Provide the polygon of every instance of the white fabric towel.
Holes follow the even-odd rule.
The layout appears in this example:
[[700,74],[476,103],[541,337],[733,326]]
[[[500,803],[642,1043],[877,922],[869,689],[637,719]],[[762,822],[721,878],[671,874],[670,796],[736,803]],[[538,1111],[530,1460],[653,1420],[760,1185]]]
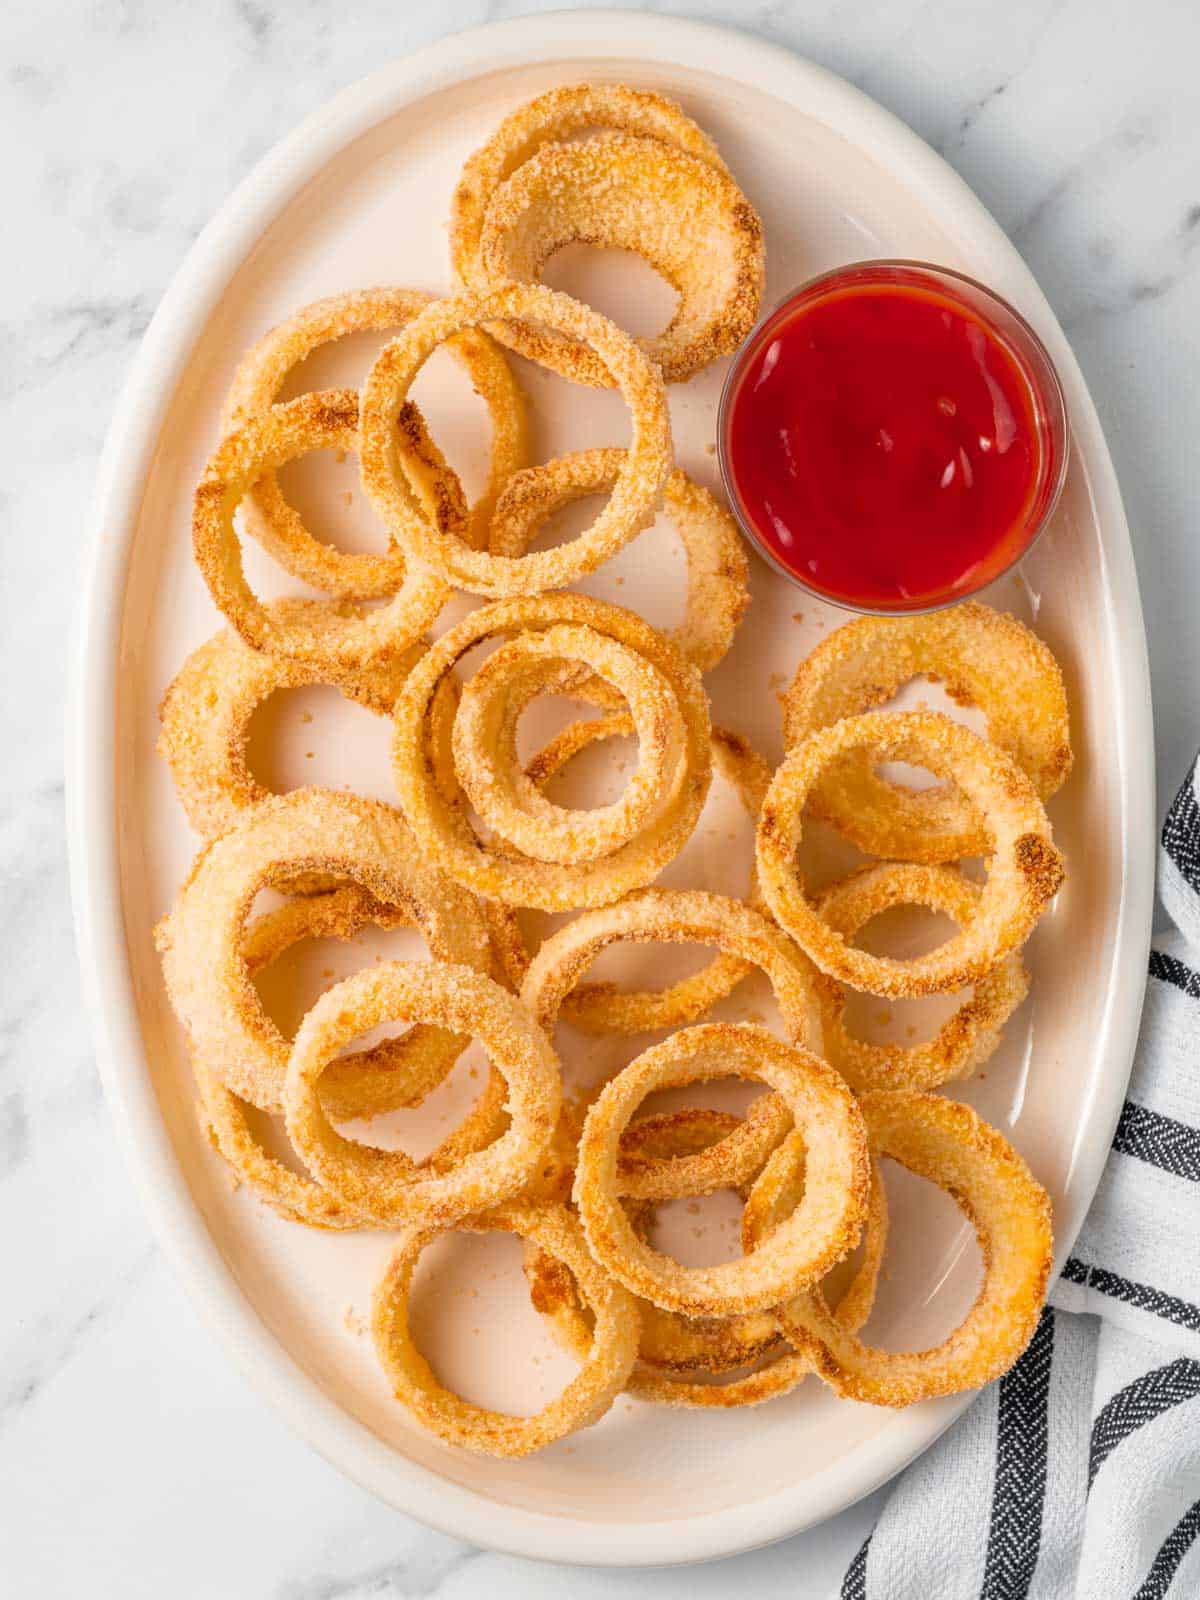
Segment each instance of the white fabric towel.
[[1009,1374],[983,1392],[964,1418],[901,1477],[844,1577],[842,1600],[1185,1600],[1200,1598],[1200,804],[1195,763],[1163,826],[1158,889],[1177,931],[1153,948],[1138,1050],[1120,1123],[1093,1205],[1028,1350]]

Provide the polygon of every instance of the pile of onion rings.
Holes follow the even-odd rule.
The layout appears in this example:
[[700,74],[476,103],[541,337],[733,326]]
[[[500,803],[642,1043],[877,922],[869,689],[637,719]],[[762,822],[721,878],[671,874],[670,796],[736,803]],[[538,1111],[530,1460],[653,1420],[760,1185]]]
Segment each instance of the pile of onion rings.
[[[802,661],[784,698],[784,759],[775,771],[734,729],[714,726],[703,678],[726,658],[748,601],[748,562],[729,512],[674,460],[665,389],[737,347],[755,321],[763,287],[763,228],[710,139],[669,99],[621,86],[567,85],[521,106],[467,162],[451,206],[451,256],[463,288],[444,299],[397,287],[350,291],[312,303],[265,334],[238,364],[192,511],[195,560],[227,627],[193,650],[164,692],[159,745],[201,849],[156,937],[169,1001],[185,1033],[207,1140],[241,1186],[288,1222],[331,1232],[390,1232],[374,1297],[371,1336],[397,1401],[448,1446],[520,1458],[602,1418],[622,1392],[649,1404],[717,1410],[763,1403],[814,1376],[839,1394],[890,1407],[977,1386],[1008,1369],[1031,1337],[1051,1269],[1050,1201],[1017,1152],[967,1106],[931,1093],[987,1063],[1030,984],[1020,951],[1064,879],[1045,806],[1073,762],[1063,675],[1048,647],[1015,619],[973,602],[927,616],[849,622]],[[408,1302],[425,1247],[454,1232],[509,1233],[521,1240],[529,1297],[580,1370],[556,1398],[528,1417],[476,1405],[447,1387],[412,1339]],[[888,1354],[861,1336],[887,1263],[886,1160],[950,1192],[976,1229],[985,1267],[977,1302],[949,1339],[916,1355]],[[311,786],[273,795],[249,768],[250,718],[276,691],[326,684],[391,722],[395,804]],[[550,254],[578,239],[640,252],[679,292],[670,327],[646,340],[538,281]],[[531,465],[525,404],[505,347],[587,385],[617,388],[630,416],[630,439]],[[364,963],[315,999],[290,1039],[266,1012],[254,979],[301,942],[409,926],[424,936],[430,960]],[[374,553],[344,553],[318,537],[284,496],[276,473],[306,451],[352,452],[389,543]],[[663,511],[688,562],[684,622],[664,633],[629,609],[565,590],[633,541]],[[466,371],[492,422],[487,479],[472,503],[411,397],[424,362],[443,344]],[[715,770],[755,828],[755,866],[743,899],[654,885],[697,830]],[[352,1137],[350,1127],[423,1102],[446,1082],[474,1039],[489,1059],[472,1105],[423,1159]],[[658,1208],[729,1192],[742,1203],[739,1256],[692,1265],[657,1248]],[[850,1030],[850,990],[887,998],[955,993],[955,1009],[924,1043],[868,1043]],[[622,739],[636,742],[634,767],[615,800],[582,809],[557,803],[552,781],[586,750],[613,753]],[[372,331],[390,335],[356,388],[288,394],[301,362],[329,342]],[[904,905],[948,915],[957,929],[939,948],[903,960],[862,947],[873,919]],[[260,597],[244,574],[238,527],[320,597]],[[814,822],[830,823],[871,860],[832,881],[806,882]],[[986,737],[936,713],[886,709],[913,678],[939,680],[951,700],[983,713]],[[625,1055],[567,1088],[556,1032],[560,1024]],[[534,547],[550,517],[588,494],[608,497],[587,531],[549,550]],[[521,719],[544,696],[582,707],[530,754]],[[588,977],[594,960],[619,943],[642,948],[635,987]],[[707,946],[706,964],[666,984],[647,947]],[[727,1079],[762,1087],[736,1110],[692,1097]],[[520,909],[576,914],[538,942],[517,923]],[[757,973],[779,1013],[774,1032],[741,1005]],[[936,786],[917,790],[880,770],[894,760],[930,769]],[[454,593],[481,601],[434,640],[429,631]],[[670,1110],[642,1105],[662,1089],[677,1097]]]

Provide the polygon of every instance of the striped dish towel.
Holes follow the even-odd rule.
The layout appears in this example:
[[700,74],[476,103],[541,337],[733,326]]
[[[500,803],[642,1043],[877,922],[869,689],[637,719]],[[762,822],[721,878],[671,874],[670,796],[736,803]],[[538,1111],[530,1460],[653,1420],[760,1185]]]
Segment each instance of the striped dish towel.
[[1095,1201],[1028,1350],[1010,1373],[984,1391],[964,1417],[897,1482],[873,1531],[851,1562],[841,1589],[843,1600],[1193,1600],[1200,1596],[1200,805],[1195,763],[1164,824],[1159,865],[1159,892],[1177,930],[1152,949],[1141,1033],[1127,1098]]

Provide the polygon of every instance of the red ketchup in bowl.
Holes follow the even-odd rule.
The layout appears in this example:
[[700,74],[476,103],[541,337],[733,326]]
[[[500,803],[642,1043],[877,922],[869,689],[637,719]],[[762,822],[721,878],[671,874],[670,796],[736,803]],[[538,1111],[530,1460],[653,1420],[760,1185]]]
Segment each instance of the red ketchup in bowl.
[[779,569],[824,599],[857,610],[895,612],[929,610],[972,594],[998,577],[1026,551],[1054,507],[1065,473],[1068,435],[1060,388],[1049,358],[1028,325],[1004,302],[973,281],[939,269],[904,263],[864,263],[820,277],[792,296],[758,327],[735,362],[722,397],[718,444],[727,489],[743,529]]

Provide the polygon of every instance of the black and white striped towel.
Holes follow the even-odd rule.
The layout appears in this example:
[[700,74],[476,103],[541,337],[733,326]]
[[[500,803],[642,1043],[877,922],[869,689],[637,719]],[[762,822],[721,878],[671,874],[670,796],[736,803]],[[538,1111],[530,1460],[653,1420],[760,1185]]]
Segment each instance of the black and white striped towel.
[[857,1553],[842,1582],[842,1600],[1183,1600],[1200,1598],[1200,804],[1195,763],[1164,824],[1159,865],[1159,894],[1177,929],[1153,948],[1138,1052],[1114,1144],[1095,1201],[1028,1350],[1009,1375],[984,1391],[965,1416],[897,1482],[871,1535]]

